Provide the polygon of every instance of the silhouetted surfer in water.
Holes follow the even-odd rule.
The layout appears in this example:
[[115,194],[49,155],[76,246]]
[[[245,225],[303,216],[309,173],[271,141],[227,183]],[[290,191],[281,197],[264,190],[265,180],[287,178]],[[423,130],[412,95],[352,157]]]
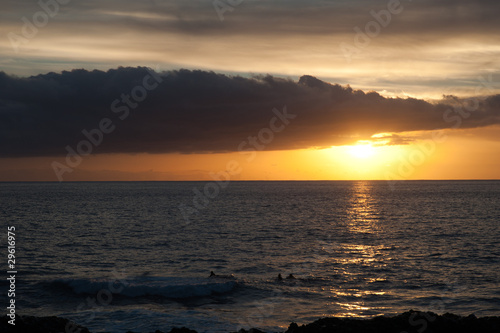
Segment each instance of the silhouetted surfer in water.
[[220,275],[216,274],[212,271],[211,270],[209,277],[210,278],[216,278],[231,279],[235,279],[234,275],[233,274],[229,275]]
[[[290,274],[285,278],[288,280],[293,279],[297,279],[291,274]],[[277,280],[280,281],[284,280],[283,279],[282,275],[280,274],[278,274]]]

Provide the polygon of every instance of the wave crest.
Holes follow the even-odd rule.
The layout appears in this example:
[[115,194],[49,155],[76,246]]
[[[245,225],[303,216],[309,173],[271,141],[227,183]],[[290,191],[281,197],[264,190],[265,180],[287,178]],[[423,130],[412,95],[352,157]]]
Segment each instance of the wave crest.
[[213,294],[222,294],[231,292],[236,286],[237,282],[233,280],[221,279],[197,278],[161,277],[153,276],[140,276],[142,277],[129,278],[119,285],[117,281],[102,279],[59,279],[53,282],[53,286],[62,286],[70,288],[75,294],[96,294],[102,290],[108,290],[114,293],[130,297],[151,296],[160,296],[168,298],[178,299],[209,296]]

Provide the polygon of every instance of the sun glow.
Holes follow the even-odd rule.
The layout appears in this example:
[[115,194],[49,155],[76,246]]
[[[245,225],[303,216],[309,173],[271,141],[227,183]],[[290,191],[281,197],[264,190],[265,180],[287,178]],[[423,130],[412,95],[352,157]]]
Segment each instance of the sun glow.
[[[318,174],[318,178],[325,179],[343,179],[347,180],[386,179],[387,172],[397,174],[401,163],[401,158],[408,155],[412,150],[411,145],[387,145],[381,144],[378,140],[376,143],[366,140],[362,140],[352,145],[334,146],[322,150],[318,150],[315,157],[310,156],[310,160],[322,160],[321,167],[322,165],[321,174]],[[315,166],[318,171],[319,167]]]
[[359,145],[351,146],[347,149],[351,155],[358,158],[363,158],[363,159],[371,157],[376,154],[376,148],[375,148],[370,144],[357,144]]

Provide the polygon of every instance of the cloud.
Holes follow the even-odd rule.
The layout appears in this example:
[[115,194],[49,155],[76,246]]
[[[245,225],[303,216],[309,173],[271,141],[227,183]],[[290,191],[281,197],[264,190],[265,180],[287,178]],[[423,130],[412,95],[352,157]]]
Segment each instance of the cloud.
[[[232,5],[233,10],[225,12],[224,25],[220,22],[212,1],[177,0],[165,1],[131,1],[117,0],[105,1],[91,0],[83,2],[72,2],[60,7],[65,16],[59,19],[78,25],[80,23],[93,23],[111,26],[115,25],[141,27],[145,30],[161,28],[194,35],[216,33],[227,34],[294,33],[313,34],[352,33],[353,24],[360,25],[375,18],[370,14],[370,10],[379,11],[387,8],[389,0],[328,1],[322,0],[305,1],[301,0],[292,1],[288,0],[260,1],[244,0],[238,5]],[[493,34],[493,29],[500,27],[496,14],[500,8],[500,4],[493,0],[422,0],[414,3],[406,0],[400,0],[400,5],[404,10],[406,17],[400,29],[394,29],[389,33],[404,34],[411,33],[420,34],[430,32],[439,34],[452,31],[471,33],[489,31]],[[36,2],[26,0],[11,2],[9,9],[9,15],[5,14],[6,18],[16,18],[15,12],[26,15],[40,9]]]
[[[109,118],[113,132],[103,134],[102,142],[93,153],[203,153],[236,151],[240,143],[269,125],[270,120],[275,117],[274,108],[282,112],[285,105],[288,113],[296,116],[284,130],[276,134],[274,140],[265,147],[269,150],[301,149],[345,144],[368,138],[377,133],[393,133],[455,127],[471,128],[500,123],[500,95],[468,100],[447,96],[442,101],[433,103],[411,98],[385,98],[375,92],[366,92],[324,82],[312,76],[303,76],[297,81],[265,75],[247,78],[197,70],[180,70],[154,74],[144,67],[132,68],[121,68],[105,71],[75,70],[34,76],[26,78],[10,76],[0,71],[0,157],[61,156],[66,154],[66,146],[74,147],[87,137],[82,132],[99,128],[102,119]],[[405,143],[406,139],[396,136],[386,137],[394,144]]]
[[407,145],[411,143],[416,141],[415,137],[401,135],[388,133],[378,133],[380,134],[376,134],[371,137],[370,142],[375,146],[400,145]]
[[[337,33],[352,34],[354,25],[362,26],[375,18],[369,12],[387,9],[389,0],[372,1],[366,0],[349,1],[299,0],[252,1],[244,0],[238,5],[230,6],[234,9],[225,12],[225,19],[222,25],[211,1],[178,0],[164,1],[144,1],[112,0],[106,1],[90,0],[83,2],[72,1],[65,5],[61,5],[57,16],[52,20],[65,24],[70,33],[101,33],[103,28],[107,33],[126,29],[143,32],[166,31],[195,36],[232,35],[298,35],[331,35]],[[400,35],[421,35],[431,34],[434,38],[455,33],[471,34],[488,32],[493,36],[500,26],[496,13],[500,10],[500,2],[489,0],[422,0],[415,2],[400,0],[400,6],[404,8],[404,18],[392,18],[391,22],[399,21],[397,29],[389,29],[384,33]],[[29,17],[41,9],[37,2],[25,0],[7,2],[5,13],[0,14],[4,23],[19,23],[22,16]],[[97,29],[78,30],[83,26],[99,27]]]
[[303,72],[336,82],[349,83],[364,89],[387,90],[394,94],[402,87],[409,95],[430,97],[435,89],[451,88],[454,94],[467,95],[475,88],[478,76],[490,71],[498,71],[500,21],[496,14],[500,9],[500,2],[481,0],[438,0],[400,1],[404,9],[400,14],[392,15],[390,24],[381,28],[379,33],[350,57],[342,51],[341,44],[356,45],[357,38],[356,27],[364,31],[367,24],[376,20],[370,12],[387,10],[388,0],[371,1],[285,0],[264,1],[246,0],[224,14],[225,19],[221,23],[211,1],[192,0],[150,1],[117,0],[101,1],[73,1],[61,6],[57,14],[31,38],[14,44],[6,37],[10,32],[22,37],[23,17],[32,20],[34,14],[41,10],[37,0],[6,1],[4,10],[0,14],[0,29],[5,37],[0,39],[0,67],[8,73],[27,75],[78,68],[95,69],[107,69],[113,67],[161,64],[163,69],[200,68],[232,73],[272,73],[278,75],[299,77]]

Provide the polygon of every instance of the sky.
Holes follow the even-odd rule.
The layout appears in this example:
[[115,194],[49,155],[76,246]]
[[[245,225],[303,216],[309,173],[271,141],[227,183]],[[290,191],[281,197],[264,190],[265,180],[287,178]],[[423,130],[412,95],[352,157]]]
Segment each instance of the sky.
[[56,0],[5,0],[0,15],[0,181],[170,180],[317,180],[500,179],[500,38],[499,1],[431,0],[346,1],[306,0],[178,0],[102,0],[98,1]]

